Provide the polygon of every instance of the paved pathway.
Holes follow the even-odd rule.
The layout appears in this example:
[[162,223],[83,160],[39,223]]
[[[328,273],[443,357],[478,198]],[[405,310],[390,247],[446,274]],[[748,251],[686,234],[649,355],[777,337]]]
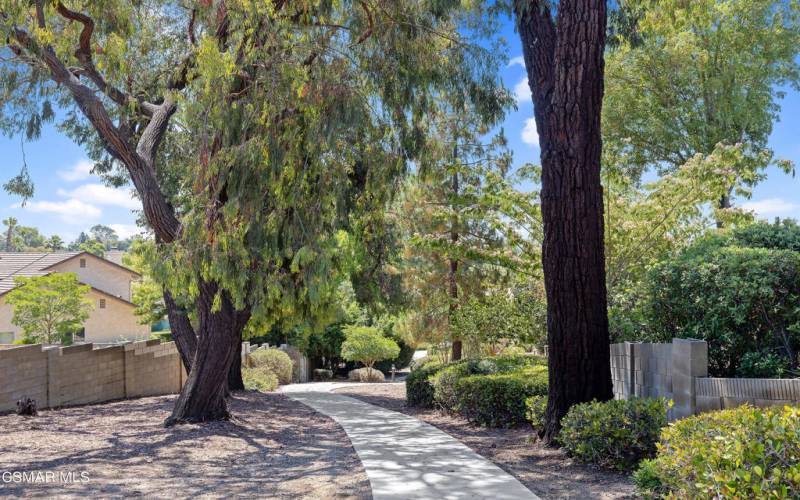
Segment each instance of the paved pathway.
[[291,397],[334,419],[344,428],[364,466],[371,484],[374,500],[395,499],[487,499],[510,500],[538,498],[513,477],[454,438],[432,426],[407,415],[381,408],[343,395],[329,392],[334,388],[355,384],[323,382],[283,386],[282,391]]

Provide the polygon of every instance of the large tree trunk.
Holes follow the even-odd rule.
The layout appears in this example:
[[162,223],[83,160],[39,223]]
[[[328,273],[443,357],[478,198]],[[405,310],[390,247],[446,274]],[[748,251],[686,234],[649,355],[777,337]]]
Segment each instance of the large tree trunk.
[[234,347],[235,353],[228,375],[228,389],[231,391],[240,391],[245,389],[242,377],[242,331],[240,330]]
[[543,261],[547,302],[549,390],[543,438],[551,444],[560,430],[561,419],[572,405],[594,399],[607,401],[612,395],[604,258],[603,200],[600,173],[601,140],[600,117],[603,92],[603,56],[606,22],[606,5],[604,0],[562,0],[558,6],[556,23],[545,2],[517,0],[515,5],[540,139],[542,171],[541,203],[544,226]]
[[236,311],[227,291],[220,291],[220,305],[218,311],[211,311],[215,296],[219,291],[218,285],[211,283],[201,283],[197,305],[199,320],[199,329],[198,344],[192,364],[192,370],[177,400],[172,415],[164,422],[167,426],[184,422],[198,422],[229,419],[229,414],[226,399],[229,372],[237,352],[236,345],[241,337],[241,333],[249,317],[249,311]]
[[163,295],[170,325],[171,334],[182,361],[184,367],[187,373],[191,373],[192,364],[197,348],[197,338],[186,312],[181,308],[177,304],[169,291],[165,289]]

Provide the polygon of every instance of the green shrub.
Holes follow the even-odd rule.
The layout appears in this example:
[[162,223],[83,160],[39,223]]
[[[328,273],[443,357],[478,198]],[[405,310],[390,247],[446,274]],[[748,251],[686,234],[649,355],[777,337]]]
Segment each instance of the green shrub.
[[455,387],[458,409],[465,418],[480,425],[495,427],[510,427],[525,421],[526,411],[525,401],[528,397],[538,395],[547,395],[547,366],[533,366],[506,373],[497,373],[489,375],[472,375],[457,380]]
[[171,330],[166,330],[162,331],[157,331],[150,334],[150,339],[157,339],[161,341],[161,343],[165,343],[173,341]]
[[248,367],[242,368],[242,377],[245,389],[256,390],[264,392],[274,391],[279,385],[278,377],[267,366],[261,365],[263,366]]
[[341,346],[341,356],[345,359],[351,361],[357,361],[362,363],[367,367],[372,368],[376,362],[387,359],[396,358],[400,352],[400,348],[397,343],[393,340],[384,336],[382,332],[375,327],[364,326],[348,325],[343,329],[346,337]]
[[741,359],[737,372],[739,377],[748,378],[781,378],[788,370],[789,361],[784,357],[768,351],[748,352]]
[[800,253],[790,250],[712,245],[701,239],[677,258],[659,264],[650,271],[646,306],[650,327],[659,341],[668,341],[673,337],[702,339],[708,341],[709,375],[720,377],[731,377],[737,374],[744,356],[764,349],[780,354],[788,360],[800,349],[800,309],[796,305],[800,299]]
[[661,495],[679,498],[800,498],[800,407],[793,406],[764,408],[742,407],[707,413],[680,420],[663,429],[656,458],[643,462],[634,477],[638,487],[651,495]]
[[608,468],[619,470],[628,470],[636,466],[641,460],[654,455],[660,431],[666,424],[667,401],[663,399],[637,398],[629,400],[614,400],[603,402],[596,401],[574,405],[562,420],[559,441],[567,452],[580,461],[593,463]]
[[381,361],[375,363],[374,368],[375,368],[385,373],[390,373],[393,364],[398,370],[409,365],[412,359],[415,349],[400,338],[394,338],[394,339],[400,348],[399,354],[394,358]]
[[280,385],[290,384],[292,380],[292,371],[293,363],[288,354],[281,350],[277,349],[258,349],[250,354],[248,362],[249,367],[262,368],[272,372],[276,377]]
[[439,363],[431,361],[426,363],[415,369],[408,375],[405,382],[406,386],[406,404],[409,406],[431,408],[434,404],[434,388],[431,379],[440,370],[445,367]]
[[434,402],[443,410],[453,412],[458,411],[458,400],[456,390],[456,383],[462,378],[472,375],[484,375],[509,372],[527,366],[544,364],[541,358],[533,356],[516,355],[479,359],[469,359],[450,364],[432,377],[431,382],[434,388]]
[[526,418],[535,430],[539,431],[544,429],[544,424],[545,412],[547,404],[547,396],[543,395],[536,395],[529,397],[525,400],[526,412]]

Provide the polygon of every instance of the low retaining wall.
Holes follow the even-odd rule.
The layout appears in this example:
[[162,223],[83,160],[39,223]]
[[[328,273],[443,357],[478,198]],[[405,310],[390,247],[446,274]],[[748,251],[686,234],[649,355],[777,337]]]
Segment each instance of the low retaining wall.
[[734,407],[746,403],[758,406],[770,406],[800,403],[800,379],[754,379],[708,378],[708,347],[705,341],[689,339],[673,339],[673,343],[620,343],[611,345],[611,367],[615,399],[627,399],[631,397],[665,397],[673,400],[674,405],[667,416],[672,420],[703,412]]
[[174,343],[161,344],[159,340],[149,340],[122,345],[96,348],[92,343],[66,347],[44,347],[40,344],[6,347],[0,350],[0,412],[15,410],[17,401],[24,397],[35,399],[39,408],[50,408],[101,402],[118,399],[178,393],[187,378]]

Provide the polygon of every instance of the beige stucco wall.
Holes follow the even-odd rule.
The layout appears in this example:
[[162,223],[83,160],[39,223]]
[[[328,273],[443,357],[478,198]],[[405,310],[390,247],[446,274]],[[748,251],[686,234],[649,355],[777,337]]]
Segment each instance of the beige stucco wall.
[[[76,274],[79,281],[126,300],[131,301],[131,282],[139,278],[136,275],[104,260],[88,254],[82,254],[56,265],[49,269],[58,272],[72,272]],[[86,268],[80,268],[80,259],[86,259]]]
[[[106,343],[127,340],[133,341],[147,339],[150,334],[150,326],[138,324],[138,318],[134,313],[134,305],[117,300],[92,289],[87,296],[94,303],[94,307],[84,325],[85,331],[85,342]],[[105,299],[106,305],[105,310],[99,307],[100,299]]]
[[[150,326],[138,324],[138,317],[133,314],[134,306],[91,289],[87,296],[93,302],[94,306],[87,320],[84,324],[85,332],[85,342],[106,343],[128,340],[140,340],[147,339],[150,334]],[[0,332],[13,332],[15,340],[21,337],[21,329],[11,323],[13,308],[5,302],[5,297],[0,297]],[[100,299],[105,299],[106,303],[105,310],[99,307]]]

